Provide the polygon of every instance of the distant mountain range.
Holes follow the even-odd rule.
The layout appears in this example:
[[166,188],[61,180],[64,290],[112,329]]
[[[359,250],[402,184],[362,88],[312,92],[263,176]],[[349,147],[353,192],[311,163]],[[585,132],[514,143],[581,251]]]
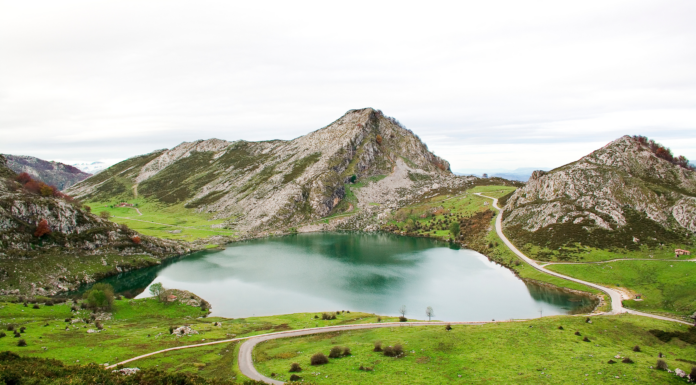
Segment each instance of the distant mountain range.
[[467,169],[454,171],[458,175],[471,175],[479,177],[483,177],[485,175],[490,178],[495,177],[522,182],[526,182],[534,171],[539,170],[547,170],[543,168],[523,167],[525,168],[518,168],[513,170],[487,169]]
[[49,185],[55,186],[60,190],[64,190],[78,182],[83,180],[92,175],[73,166],[58,162],[43,160],[35,157],[22,155],[11,155],[7,154],[3,156],[7,159],[7,166],[17,174],[25,172],[37,179]]
[[86,173],[93,174],[97,174],[108,167],[114,163],[107,163],[99,161],[92,162],[87,162],[71,163],[72,166],[77,168]]

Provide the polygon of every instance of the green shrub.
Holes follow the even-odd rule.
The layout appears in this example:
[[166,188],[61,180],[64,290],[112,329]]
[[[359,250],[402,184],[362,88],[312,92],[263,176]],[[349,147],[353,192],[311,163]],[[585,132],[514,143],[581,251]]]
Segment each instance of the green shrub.
[[635,362],[628,357],[627,357],[622,360],[623,363],[632,364]]
[[35,304],[31,307],[34,309],[40,309],[40,306],[37,304]]
[[665,360],[659,359],[658,359],[656,364],[656,368],[659,370],[664,370],[664,371],[668,370],[668,366]]
[[295,374],[293,374],[291,375],[289,380],[293,382],[301,380],[301,377]]
[[388,346],[383,349],[383,354],[388,357],[392,357],[396,356],[394,349],[392,346]]
[[381,341],[377,341],[374,343],[374,347],[373,351],[376,352],[381,352],[383,351],[382,347],[382,343]]
[[17,346],[19,347],[23,347],[27,346],[27,344],[25,340],[24,339],[20,339],[19,341],[18,339]]
[[26,329],[26,327],[21,327],[20,329],[20,333],[25,333]]
[[328,357],[327,357],[322,353],[316,353],[311,357],[310,361],[311,365],[320,365],[327,364],[329,361]]
[[616,362],[615,361],[610,359],[607,363],[610,364],[615,364]]
[[297,363],[292,363],[290,368],[289,372],[300,372],[302,370],[300,365]]
[[583,339],[584,342],[591,342],[590,340],[586,335]]
[[445,328],[446,331],[448,331],[452,330],[452,328],[451,324],[447,324]]
[[641,352],[641,348],[637,345],[633,347],[633,351],[636,352]]
[[0,338],[6,337],[6,333],[4,332],[0,332]]
[[403,348],[401,344],[397,344],[395,345],[394,346],[394,353],[397,355],[395,356],[399,356],[403,355]]
[[558,329],[559,330],[564,330],[563,326],[559,326]]
[[83,297],[86,301],[89,308],[96,309],[111,310],[113,306],[114,298],[114,291],[112,286],[108,284],[102,283],[98,283],[93,285],[91,289],[84,293]]
[[407,322],[407,318],[404,316],[400,316],[399,319],[400,322]]
[[342,355],[345,356],[349,356],[351,355],[351,351],[349,347],[345,347],[343,350],[343,351]]
[[337,358],[341,357],[342,348],[338,346],[334,346],[330,351],[329,358]]

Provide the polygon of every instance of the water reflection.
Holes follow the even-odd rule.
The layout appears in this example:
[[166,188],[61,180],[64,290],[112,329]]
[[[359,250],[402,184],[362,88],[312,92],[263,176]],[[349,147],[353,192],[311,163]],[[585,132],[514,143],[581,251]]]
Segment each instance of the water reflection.
[[144,289],[155,280],[169,287],[190,290],[212,303],[214,315],[230,317],[338,310],[356,310],[396,316],[401,305],[406,305],[412,318],[425,318],[424,310],[428,306],[435,308],[437,320],[472,320],[530,318],[538,316],[540,310],[546,315],[572,313],[592,304],[589,298],[523,282],[508,270],[489,261],[482,255],[470,250],[449,248],[447,244],[423,238],[398,237],[388,234],[316,233],[248,241],[230,245],[223,251],[203,252],[171,261],[161,266],[122,274],[103,281],[113,284],[117,292],[146,296]]

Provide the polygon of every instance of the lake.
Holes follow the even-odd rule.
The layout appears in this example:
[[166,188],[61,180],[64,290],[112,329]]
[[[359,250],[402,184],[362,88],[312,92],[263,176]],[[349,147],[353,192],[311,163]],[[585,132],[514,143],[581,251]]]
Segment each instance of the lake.
[[224,250],[201,252],[169,261],[159,266],[121,274],[101,281],[113,284],[116,291],[140,298],[148,296],[147,286],[160,281],[165,287],[189,290],[212,304],[212,315],[233,318],[305,312],[348,310],[396,316],[402,305],[406,305],[408,318],[425,319],[425,307],[433,307],[436,319],[450,321],[504,320],[583,312],[594,307],[595,302],[590,298],[524,282],[507,269],[490,261],[484,256],[472,250],[450,248],[447,243],[424,238],[414,238],[376,233],[310,233],[245,241],[227,245]]

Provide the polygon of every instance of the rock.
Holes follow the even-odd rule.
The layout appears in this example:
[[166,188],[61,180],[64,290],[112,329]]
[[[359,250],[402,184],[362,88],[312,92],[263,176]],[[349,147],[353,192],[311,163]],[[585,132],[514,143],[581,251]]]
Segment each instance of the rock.
[[123,375],[131,375],[136,373],[141,370],[138,368],[122,368],[124,369],[112,370],[113,373],[119,373]]
[[187,326],[182,326],[173,330],[172,334],[177,336],[177,337],[181,336],[199,334],[197,331]]
[[674,374],[682,378],[685,378],[687,376],[686,372],[678,368],[677,368],[674,370]]

